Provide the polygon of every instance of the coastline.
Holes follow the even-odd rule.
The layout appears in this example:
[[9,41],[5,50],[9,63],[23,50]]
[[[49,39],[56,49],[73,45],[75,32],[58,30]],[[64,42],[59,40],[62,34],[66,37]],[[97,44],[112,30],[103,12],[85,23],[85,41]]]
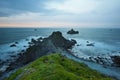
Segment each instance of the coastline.
[[[74,58],[72,56],[77,57],[77,56],[73,55],[70,57],[70,55],[69,54],[67,55],[67,53],[69,53],[69,51],[67,49],[64,49],[64,48],[57,48],[57,50],[55,50],[55,47],[52,49],[51,48],[49,49],[50,51],[49,53],[53,53],[54,52],[66,53],[64,55],[68,56],[68,58],[72,58],[74,60],[79,62],[79,58],[76,60],[76,58]],[[95,67],[90,65],[90,64],[94,64],[94,63],[92,63],[91,62],[89,63],[89,62],[86,62],[83,60],[83,62],[90,66],[88,66],[94,69]],[[57,47],[58,45],[61,46],[59,43],[57,43],[57,45],[56,45],[56,42],[60,42],[61,40],[52,42],[53,43],[55,42],[55,44]],[[47,43],[48,46],[50,47],[48,43],[49,43],[49,41],[46,42],[45,40],[44,45],[46,45],[46,43]],[[33,40],[33,43],[35,43],[35,45],[40,45],[38,43],[36,44],[36,42],[34,42],[34,40]],[[95,69],[99,71],[102,72],[100,71],[101,68],[100,69]],[[53,39],[51,38],[52,40],[56,40],[56,38],[55,39],[54,38]],[[53,44],[51,44],[51,42],[50,42],[50,45],[52,45],[53,48]],[[17,61],[16,63],[19,62],[20,60]],[[110,74],[105,74],[109,76]],[[12,65],[16,65],[16,64],[12,64]],[[103,66],[100,65],[102,68]],[[104,71],[106,68],[103,69]],[[105,71],[103,72],[104,75]],[[12,67],[10,66],[9,69],[10,70],[10,67]],[[16,68],[13,66],[13,68]],[[41,40],[42,42],[43,40]],[[64,42],[64,40],[62,42]],[[25,64],[27,63],[25,62]],[[97,64],[95,64],[96,66]],[[19,64],[18,66],[20,66]],[[82,62],[82,59],[81,59]],[[118,75],[119,78],[119,75]],[[52,50],[54,50],[52,51]],[[111,75],[111,76],[113,76]],[[56,36],[56,35],[55,35]],[[59,38],[59,37],[58,38]],[[62,37],[63,38],[63,37]],[[37,39],[37,38],[36,39]],[[46,39],[46,38],[45,38]],[[35,40],[36,41],[36,40]],[[41,43],[40,44],[41,44]],[[34,45],[34,44],[33,44]],[[24,52],[23,52],[24,53]],[[27,55],[26,56],[27,56]],[[28,56],[29,57],[29,56]]]

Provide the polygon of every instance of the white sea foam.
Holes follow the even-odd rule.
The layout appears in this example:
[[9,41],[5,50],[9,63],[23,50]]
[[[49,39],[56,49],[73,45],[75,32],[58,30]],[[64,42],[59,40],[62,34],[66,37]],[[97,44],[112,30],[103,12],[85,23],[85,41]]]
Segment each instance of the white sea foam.
[[[74,55],[85,60],[89,60],[89,57],[93,56],[91,57],[95,58],[99,56],[105,58],[107,58],[109,60],[110,60],[110,61],[106,61],[107,62],[111,62],[111,61],[110,58],[110,56],[115,55],[120,55],[120,53],[117,51],[115,46],[109,44],[103,43],[105,42],[100,42],[89,40],[74,38],[77,42],[77,43],[73,48],[71,51],[72,51]],[[15,57],[11,57],[11,56],[15,56],[17,57],[17,56],[22,50],[26,50],[27,49],[29,45],[28,42],[30,42],[32,38],[37,39],[41,36],[37,37],[30,36],[32,37],[28,37],[28,38],[17,41],[19,43],[15,45],[17,46],[15,47],[10,47],[10,45],[15,43],[15,42],[3,45],[0,45],[0,60],[5,61],[11,61],[13,60],[11,59],[16,60],[12,58],[16,58]],[[98,64],[90,62],[84,61],[82,61],[90,67],[103,73],[111,76],[114,76],[120,79],[119,72],[117,72],[116,68],[105,68],[102,66]],[[4,65],[0,66],[0,71],[5,71],[9,64],[10,63],[5,63]],[[91,43],[95,43],[94,46],[86,46],[87,42],[88,40],[90,44]],[[79,60],[74,58],[74,60],[79,61]],[[73,58],[73,56],[70,57],[69,55],[69,58]],[[93,60],[95,63],[94,59]]]
[[[97,61],[94,59],[102,58],[103,61],[107,63],[112,64],[113,63],[110,56],[117,55],[119,55],[120,56],[119,50],[118,52],[117,49],[118,51],[117,47],[114,46],[103,42],[99,42],[90,40],[80,39],[74,38],[77,42],[77,44],[73,47],[74,48],[70,51],[74,53],[72,54],[78,57],[86,60],[90,60],[90,56],[91,58],[91,60],[95,62]],[[94,43],[94,46],[87,46],[87,44],[91,44],[89,43]]]
[[[21,51],[25,51],[29,46],[29,41],[30,43],[32,38],[36,40],[41,36],[34,37],[36,36],[31,36],[29,37],[25,38],[27,39],[23,39],[15,42],[18,42],[16,43],[14,42],[12,43],[1,45],[0,46],[0,61],[1,59],[0,63],[2,63],[3,61],[3,63],[0,67],[0,71],[2,71],[6,70],[6,69],[8,66],[10,62],[12,62],[17,59],[18,55],[19,54],[23,52]],[[17,45],[15,47],[11,47],[9,46],[13,44]]]
[[65,55],[69,58],[81,63],[81,62],[87,65],[89,66],[87,67],[89,67],[100,72],[101,73],[106,75],[109,76],[116,78],[119,80],[120,80],[120,68],[116,67],[106,66],[106,67],[102,65],[88,61],[81,59],[79,59],[75,57],[70,54],[66,53],[63,53],[63,55]]

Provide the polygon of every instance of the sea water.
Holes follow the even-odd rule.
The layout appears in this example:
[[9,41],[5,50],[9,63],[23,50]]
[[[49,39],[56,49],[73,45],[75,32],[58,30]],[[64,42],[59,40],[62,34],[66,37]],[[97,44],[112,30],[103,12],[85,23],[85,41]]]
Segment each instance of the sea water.
[[[78,42],[77,43],[73,48],[71,51],[75,55],[81,59],[88,60],[89,57],[98,57],[98,56],[107,58],[109,61],[110,56],[115,55],[120,55],[120,29],[118,28],[83,28],[74,28],[74,29],[79,31],[79,34],[71,35],[67,34],[67,31],[71,29],[69,28],[0,28],[0,59],[1,63],[2,61],[6,62],[3,67],[1,64],[0,69],[2,71],[4,71],[8,66],[6,65],[10,64],[5,61],[9,61],[16,60],[11,56],[16,56],[23,50],[25,51],[29,46],[28,42],[30,42],[32,38],[36,39],[40,37],[47,37],[54,31],[61,31],[63,35],[66,39],[74,39]],[[100,65],[98,63],[98,65],[91,62],[83,61],[85,63],[91,67],[92,68],[102,72],[102,73],[106,73],[108,75],[112,76],[112,75],[113,74],[108,72],[113,72],[114,74],[113,76],[119,78],[120,80],[120,76],[118,76],[120,71],[120,69],[118,68],[113,68],[111,69],[110,67],[106,68],[104,68]],[[18,42],[18,44],[16,44],[16,47],[10,47],[10,45],[15,44],[13,43]],[[94,43],[94,46],[85,46],[89,43]],[[113,62],[111,61],[110,61],[111,63]],[[104,71],[106,70],[107,72]]]

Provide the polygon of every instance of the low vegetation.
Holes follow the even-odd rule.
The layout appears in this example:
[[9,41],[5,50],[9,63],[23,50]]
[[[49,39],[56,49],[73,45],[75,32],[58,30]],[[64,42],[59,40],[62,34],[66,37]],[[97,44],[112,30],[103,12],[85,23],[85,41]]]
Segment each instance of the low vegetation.
[[67,58],[66,57],[59,54],[53,54],[45,56],[44,56],[31,63],[24,67],[19,69],[14,73],[7,79],[5,80],[112,80],[111,78],[104,76],[106,75],[101,74],[98,72],[87,67],[85,64],[76,62]]

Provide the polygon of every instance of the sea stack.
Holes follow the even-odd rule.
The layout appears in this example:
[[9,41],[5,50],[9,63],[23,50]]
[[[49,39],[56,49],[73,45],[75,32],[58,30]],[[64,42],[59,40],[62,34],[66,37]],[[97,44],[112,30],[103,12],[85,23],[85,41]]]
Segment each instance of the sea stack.
[[74,31],[76,30],[72,29],[68,31],[67,34],[79,34],[79,31]]

